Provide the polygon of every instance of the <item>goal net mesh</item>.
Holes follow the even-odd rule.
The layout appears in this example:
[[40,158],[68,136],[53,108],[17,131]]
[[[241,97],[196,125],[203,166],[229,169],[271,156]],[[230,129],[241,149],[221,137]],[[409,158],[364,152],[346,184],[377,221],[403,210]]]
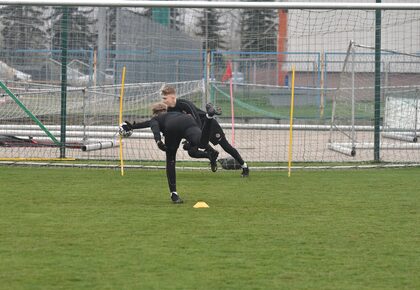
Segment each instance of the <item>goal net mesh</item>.
[[[0,7],[0,79],[3,85],[0,95],[0,159],[65,157],[114,164],[119,159],[118,138],[119,108],[122,85],[122,69],[126,68],[123,101],[123,120],[141,122],[151,118],[150,105],[161,100],[160,91],[163,85],[175,86],[178,98],[188,99],[202,110],[209,101],[221,107],[223,114],[218,118],[228,141],[235,146],[245,161],[268,165],[288,161],[290,106],[292,87],[292,68],[296,69],[292,160],[306,162],[339,162],[372,161],[374,157],[374,141],[375,107],[380,106],[380,159],[389,162],[420,162],[420,152],[416,144],[419,128],[420,10],[381,10],[381,72],[380,103],[375,105],[375,10],[338,10],[294,9],[158,8],[72,7],[5,5]],[[149,128],[134,131],[134,135],[123,140],[124,159],[143,163],[164,160],[165,156],[155,145]],[[116,142],[113,148],[82,152],[82,145],[108,141]],[[193,161],[181,148],[177,159]],[[213,145],[220,153],[221,158],[230,156],[218,145]],[[61,81],[66,71],[66,82]]]

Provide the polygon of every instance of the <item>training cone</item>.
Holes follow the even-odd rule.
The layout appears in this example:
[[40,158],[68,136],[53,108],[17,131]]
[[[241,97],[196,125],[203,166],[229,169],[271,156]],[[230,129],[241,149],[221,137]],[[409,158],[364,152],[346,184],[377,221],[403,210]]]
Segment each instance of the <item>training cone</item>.
[[205,202],[199,201],[201,202],[198,202],[192,207],[197,208],[209,208],[208,204]]

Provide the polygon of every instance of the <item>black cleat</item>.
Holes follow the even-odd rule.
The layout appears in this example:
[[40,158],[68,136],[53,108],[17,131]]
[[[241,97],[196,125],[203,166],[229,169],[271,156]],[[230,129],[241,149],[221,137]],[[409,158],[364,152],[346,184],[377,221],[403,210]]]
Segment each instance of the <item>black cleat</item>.
[[211,168],[212,172],[216,172],[218,168],[217,164],[217,160],[219,153],[218,151],[214,150],[208,152],[210,161]]
[[179,204],[183,203],[183,201],[179,196],[177,193],[173,192],[171,194],[171,199],[174,204]]
[[249,177],[249,167],[246,167],[242,169],[241,177]]
[[222,113],[220,108],[216,108],[212,105],[214,104],[208,103],[206,106],[206,111],[209,117],[213,117],[215,115],[221,115]]

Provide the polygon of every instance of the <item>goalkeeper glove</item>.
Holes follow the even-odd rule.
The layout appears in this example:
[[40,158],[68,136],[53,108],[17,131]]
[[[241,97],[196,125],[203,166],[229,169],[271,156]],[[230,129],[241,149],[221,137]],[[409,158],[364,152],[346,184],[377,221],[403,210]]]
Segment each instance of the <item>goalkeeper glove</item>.
[[133,134],[133,130],[129,128],[132,128],[132,125],[126,122],[124,122],[120,124],[118,131],[119,135],[124,138],[129,137]]
[[[123,121],[125,122],[121,124],[121,127],[126,131],[128,131],[133,130],[133,126],[130,122],[126,121]],[[134,123],[135,125],[135,122]]]
[[163,151],[166,151],[167,148],[164,142],[160,140],[158,141],[156,141],[156,143],[159,149]]
[[191,147],[191,144],[186,140],[182,142],[183,146],[183,149],[187,151],[191,149],[192,145]]

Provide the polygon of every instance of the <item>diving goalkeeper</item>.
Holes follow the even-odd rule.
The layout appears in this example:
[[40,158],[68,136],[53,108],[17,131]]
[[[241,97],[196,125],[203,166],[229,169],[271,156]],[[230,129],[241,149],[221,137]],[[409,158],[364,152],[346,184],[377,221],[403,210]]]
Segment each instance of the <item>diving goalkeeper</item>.
[[[185,113],[193,116],[199,126],[203,126],[202,125],[206,118],[206,113],[198,108],[191,102],[187,100],[176,97],[176,91],[174,87],[166,86],[161,90],[162,100],[168,107],[168,112],[176,111]],[[215,119],[211,125],[209,132],[209,141],[214,145],[218,144],[222,147],[224,151],[231,155],[241,166],[242,170],[241,177],[249,177],[249,168],[246,162],[242,158],[238,151],[229,143],[225,136],[225,134],[219,123]],[[208,144],[204,149],[208,152],[217,157],[219,153],[213,148]],[[217,163],[211,163],[212,171],[217,171]]]

